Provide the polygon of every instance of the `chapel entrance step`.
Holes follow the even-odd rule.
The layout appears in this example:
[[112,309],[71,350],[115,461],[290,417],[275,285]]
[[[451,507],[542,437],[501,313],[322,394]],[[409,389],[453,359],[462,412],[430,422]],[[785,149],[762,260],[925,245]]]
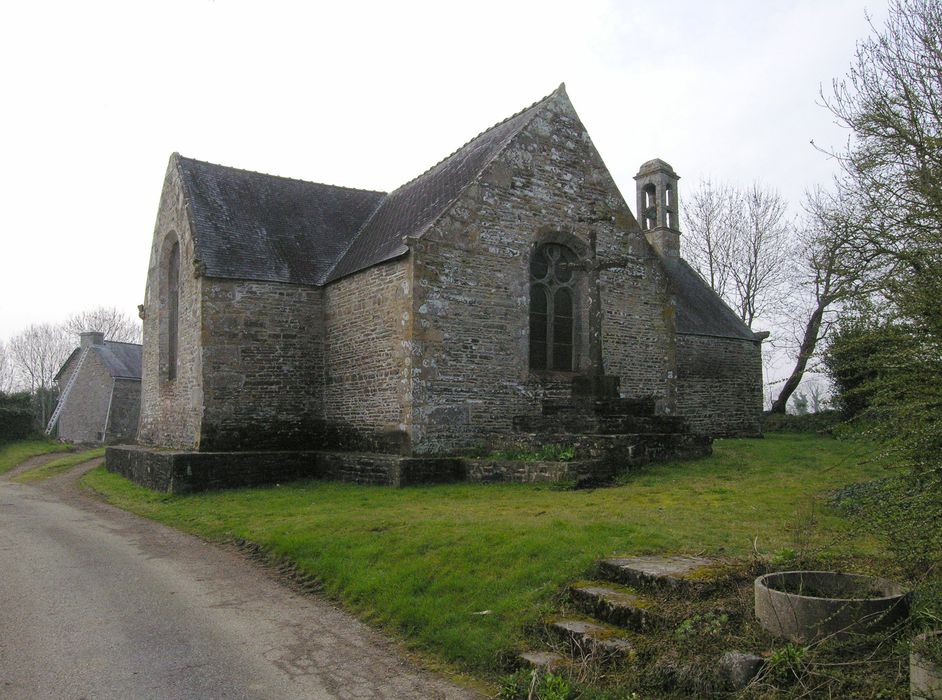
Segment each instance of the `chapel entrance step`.
[[595,459],[608,459],[617,467],[629,467],[672,459],[690,459],[704,457],[712,453],[711,438],[685,433],[608,434],[598,434],[555,432],[522,432],[517,435],[516,444],[539,450],[546,445],[565,445],[574,448],[576,460]]
[[591,413],[597,415],[608,415],[653,416],[656,412],[656,404],[654,399],[646,398],[635,399],[629,398],[610,398],[606,399],[587,400],[581,399],[567,400],[545,399],[541,402],[541,411],[543,415],[554,415],[580,413]]
[[691,594],[704,595],[712,591],[719,576],[712,570],[715,564],[713,560],[707,558],[694,556],[640,556],[611,558],[599,561],[598,565],[601,576],[608,580],[639,588],[682,591]]
[[663,626],[665,620],[652,609],[654,604],[652,600],[631,591],[600,583],[592,583],[570,586],[570,597],[575,606],[581,611],[609,624],[640,632]]
[[558,414],[519,415],[513,418],[514,430],[525,432],[564,432],[611,435],[626,434],[685,434],[690,431],[687,422],[683,417],[662,415],[640,416],[621,414],[600,415],[581,413],[562,413]]
[[611,660],[630,659],[634,654],[634,645],[625,630],[599,622],[577,619],[559,619],[548,623],[547,628],[549,632],[564,642],[571,650],[574,655],[585,657],[589,656]]

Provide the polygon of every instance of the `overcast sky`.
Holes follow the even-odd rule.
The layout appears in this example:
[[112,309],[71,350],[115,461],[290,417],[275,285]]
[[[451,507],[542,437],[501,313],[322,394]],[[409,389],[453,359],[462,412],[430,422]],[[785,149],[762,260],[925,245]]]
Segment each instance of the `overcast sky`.
[[828,181],[834,165],[809,144],[839,145],[846,137],[817,103],[819,88],[847,71],[857,40],[867,35],[866,11],[881,25],[886,0],[691,1],[448,2],[316,3],[203,1],[23,3],[6,4],[0,24],[0,60],[3,66],[0,283],[0,340],[33,322],[59,321],[71,313],[105,304],[134,314],[143,297],[150,244],[163,177],[171,153],[257,171],[346,186],[388,191],[417,175],[480,132],[566,83],[571,99],[630,206],[634,209],[634,174],[645,159],[663,157],[681,175],[680,196],[704,176],[744,184],[760,178],[796,204],[807,186]]

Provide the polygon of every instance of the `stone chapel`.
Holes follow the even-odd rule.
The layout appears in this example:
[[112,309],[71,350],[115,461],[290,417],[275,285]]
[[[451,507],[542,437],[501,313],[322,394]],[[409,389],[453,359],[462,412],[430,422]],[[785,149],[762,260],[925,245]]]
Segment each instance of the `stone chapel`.
[[388,193],[325,185],[220,166],[172,154],[166,175],[153,240],[145,294],[140,444],[188,454],[344,450],[413,457],[449,455],[516,442],[521,435],[602,433],[605,414],[642,415],[672,421],[673,431],[708,437],[759,435],[762,409],[761,334],[752,333],[681,257],[678,175],[659,158],[644,163],[636,176],[637,219],[623,198],[561,85],[549,96],[482,133],[413,180]]

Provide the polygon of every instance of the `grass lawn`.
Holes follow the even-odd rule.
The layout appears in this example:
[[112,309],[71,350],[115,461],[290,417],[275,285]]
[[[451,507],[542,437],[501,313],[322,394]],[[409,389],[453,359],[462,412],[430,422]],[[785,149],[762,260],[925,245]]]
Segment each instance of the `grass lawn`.
[[106,449],[102,447],[71,454],[47,463],[39,467],[17,474],[12,480],[22,483],[26,483],[48,479],[67,470],[76,465],[99,457],[103,457]]
[[527,627],[557,609],[564,585],[590,574],[595,559],[616,554],[676,552],[745,557],[756,547],[768,555],[782,548],[814,550],[816,555],[878,565],[883,556],[874,541],[852,532],[849,523],[822,505],[826,491],[849,483],[885,476],[886,470],[871,458],[874,451],[859,443],[814,436],[780,434],[761,439],[716,441],[714,457],[686,463],[657,465],[634,473],[618,487],[571,491],[543,485],[446,485],[398,489],[315,482],[183,496],[153,493],[99,468],[86,475],[83,482],[116,505],[211,539],[243,538],[292,561],[322,582],[325,591],[368,620],[381,624],[417,648],[465,669],[492,673],[501,654],[521,643]]
[[0,474],[5,473],[31,457],[53,452],[68,451],[72,449],[71,445],[44,439],[33,439],[4,444],[0,444]]

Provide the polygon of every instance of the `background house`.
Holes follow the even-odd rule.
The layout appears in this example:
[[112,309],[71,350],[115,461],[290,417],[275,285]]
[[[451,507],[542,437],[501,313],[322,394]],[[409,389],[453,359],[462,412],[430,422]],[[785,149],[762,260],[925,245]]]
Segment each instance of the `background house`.
[[77,443],[102,443],[131,442],[136,439],[140,409],[141,367],[142,346],[138,344],[106,341],[102,333],[88,332],[80,334],[80,346],[74,350],[55,377],[60,392],[58,405],[47,427],[47,433],[54,434],[60,439]]

